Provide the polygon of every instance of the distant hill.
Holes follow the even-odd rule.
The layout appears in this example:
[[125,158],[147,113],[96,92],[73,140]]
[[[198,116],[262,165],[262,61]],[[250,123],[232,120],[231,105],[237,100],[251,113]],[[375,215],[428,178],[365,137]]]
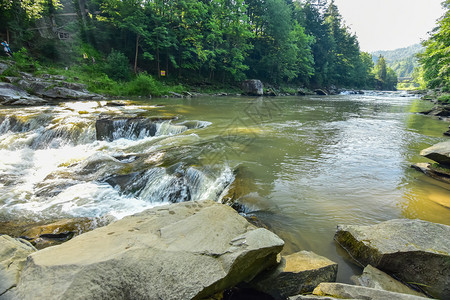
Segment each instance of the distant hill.
[[374,63],[378,62],[378,58],[381,54],[386,60],[387,65],[394,70],[399,78],[407,78],[411,77],[413,72],[414,68],[419,66],[417,59],[415,56],[416,54],[421,52],[425,48],[420,44],[416,44],[405,48],[400,48],[395,50],[383,51],[376,51],[371,53]]

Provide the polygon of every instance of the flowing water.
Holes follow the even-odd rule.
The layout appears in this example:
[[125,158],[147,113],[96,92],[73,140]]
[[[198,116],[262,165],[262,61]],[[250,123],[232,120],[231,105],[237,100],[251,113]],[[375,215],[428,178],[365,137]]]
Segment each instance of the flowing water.
[[450,194],[448,185],[437,182],[410,168],[410,164],[427,160],[419,155],[420,150],[444,140],[443,134],[449,124],[417,113],[430,107],[431,103],[398,95],[372,95],[368,94],[319,97],[290,97],[260,98],[238,97],[206,97],[187,99],[160,99],[129,101],[123,107],[106,101],[67,102],[52,106],[0,109],[0,220],[38,220],[68,217],[123,217],[163,203],[207,199],[221,201],[232,183],[239,184],[237,198],[247,216],[255,216],[286,241],[285,254],[301,250],[311,250],[339,263],[338,281],[349,282],[349,276],[359,270],[348,262],[332,239],[338,224],[368,225],[395,218],[417,218],[450,225]]

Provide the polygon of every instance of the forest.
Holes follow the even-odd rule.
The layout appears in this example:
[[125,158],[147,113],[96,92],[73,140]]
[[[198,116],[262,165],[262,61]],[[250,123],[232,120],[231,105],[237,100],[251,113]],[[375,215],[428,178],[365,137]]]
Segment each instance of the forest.
[[334,1],[247,0],[60,0],[9,0],[1,2],[0,11],[0,30],[3,39],[8,39],[12,49],[16,51],[22,59],[36,60],[40,65],[71,69],[101,78],[106,78],[113,86],[115,82],[130,82],[143,77],[173,82],[192,85],[199,83],[235,85],[245,79],[256,78],[272,86],[288,85],[311,88],[335,86],[339,87],[392,90],[396,88],[397,76],[382,57],[374,64],[371,55],[360,50],[357,38],[346,25]]
[[438,88],[442,90],[442,92],[450,92],[450,0],[446,0],[442,4],[445,10],[444,15],[438,20],[437,25],[433,31],[429,39],[423,42],[422,44],[426,49],[418,55],[420,64],[420,68],[417,70],[418,76],[426,87],[432,89]]

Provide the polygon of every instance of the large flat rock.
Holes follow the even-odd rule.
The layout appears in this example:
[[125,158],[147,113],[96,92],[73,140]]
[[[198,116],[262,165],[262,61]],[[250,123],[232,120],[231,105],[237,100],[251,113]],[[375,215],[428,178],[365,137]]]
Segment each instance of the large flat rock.
[[210,201],[180,203],[154,208],[76,237],[61,245],[47,248],[30,255],[16,290],[17,295],[22,299],[200,299],[230,287],[240,282],[250,280],[263,270],[275,264],[277,255],[282,249],[284,242],[274,234],[264,229],[253,226],[230,207]]
[[41,98],[31,95],[21,88],[16,86],[9,83],[0,82],[0,104],[7,105],[38,105],[43,104],[47,102]]
[[27,241],[21,239],[17,239],[10,237],[6,235],[1,235],[0,238],[0,297],[6,292],[15,286],[16,286],[19,280],[19,276],[25,264],[26,259],[28,255],[32,253],[37,250]]
[[445,165],[450,165],[450,140],[443,142],[434,145],[421,151],[420,154],[421,155],[432,160]]
[[418,220],[399,219],[387,221],[373,226],[339,226],[334,239],[360,264],[365,266],[369,264],[408,283],[415,283],[433,296],[442,299],[450,299],[450,226]]
[[430,298],[421,297],[413,295],[399,293],[386,291],[377,289],[351,285],[339,283],[320,283],[313,292],[314,295],[323,296],[329,296],[334,297],[340,299],[353,299],[376,300],[380,300],[384,299],[388,300],[424,300]]

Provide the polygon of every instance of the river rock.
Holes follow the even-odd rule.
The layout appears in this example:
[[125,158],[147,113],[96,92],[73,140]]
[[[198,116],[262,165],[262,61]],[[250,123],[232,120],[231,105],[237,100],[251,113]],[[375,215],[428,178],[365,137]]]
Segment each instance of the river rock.
[[372,288],[384,290],[388,291],[425,297],[425,295],[418,292],[414,290],[400,282],[396,280],[384,272],[370,265],[367,265],[360,276],[354,276],[350,279],[357,285]]
[[406,294],[392,292],[371,288],[340,283],[321,283],[314,289],[313,294],[320,296],[329,296],[341,299],[353,299],[376,300],[386,299],[393,300],[420,300],[429,299],[429,298]]
[[28,242],[22,239],[13,238],[7,235],[1,235],[0,238],[0,297],[9,290],[16,286],[19,280],[19,276],[25,264],[27,256],[37,250]]
[[434,145],[421,151],[420,154],[421,155],[432,160],[444,165],[449,165],[450,167],[450,140],[443,142]]
[[14,85],[8,83],[0,82],[0,103],[4,105],[39,105],[44,104],[47,102],[41,98],[33,96],[28,93],[24,90]]
[[60,80],[49,80],[49,78],[42,78],[22,76],[22,79],[16,83],[22,88],[29,91],[33,94],[42,97],[54,99],[77,99],[92,100],[90,99],[99,100],[104,98],[97,94],[91,93],[86,90],[86,85],[78,83],[72,83]]
[[450,107],[448,106],[436,106],[432,109],[427,111],[422,112],[422,114],[439,117],[449,117],[450,115]]
[[443,182],[450,183],[450,176],[446,173],[449,173],[445,170],[446,169],[433,167],[433,165],[429,163],[417,163],[413,165],[412,166],[412,167],[419,171],[423,172],[426,175],[430,177]]
[[398,219],[384,222],[371,226],[339,226],[334,239],[361,265],[369,264],[405,282],[417,284],[428,293],[437,298],[450,299],[450,226],[418,220]]
[[325,91],[321,89],[318,89],[314,90],[315,94],[318,95],[327,95],[329,94]]
[[[331,297],[327,296],[307,295],[298,295],[288,298],[288,300],[338,300],[338,298]],[[348,300],[352,300],[354,299],[350,299]],[[346,299],[348,299],[347,297]]]
[[16,290],[20,299],[195,299],[202,299],[244,281],[250,281],[261,271],[276,264],[276,257],[283,247],[284,242],[274,234],[267,230],[254,227],[230,207],[211,201],[187,202],[153,208],[81,235],[61,245],[47,248],[30,255]]
[[260,275],[251,283],[252,287],[265,293],[269,294],[278,299],[286,298],[287,297],[304,293],[312,292],[317,285],[322,282],[332,282],[336,281],[338,264],[326,258],[309,251],[302,251],[290,255],[284,256],[277,268],[269,272]]
[[2,63],[0,63],[0,75],[4,73],[3,72],[9,68],[9,65]]
[[243,94],[251,96],[262,96],[264,93],[263,89],[263,85],[261,81],[260,80],[252,79],[251,80],[247,80],[242,82],[241,86],[243,91]]

